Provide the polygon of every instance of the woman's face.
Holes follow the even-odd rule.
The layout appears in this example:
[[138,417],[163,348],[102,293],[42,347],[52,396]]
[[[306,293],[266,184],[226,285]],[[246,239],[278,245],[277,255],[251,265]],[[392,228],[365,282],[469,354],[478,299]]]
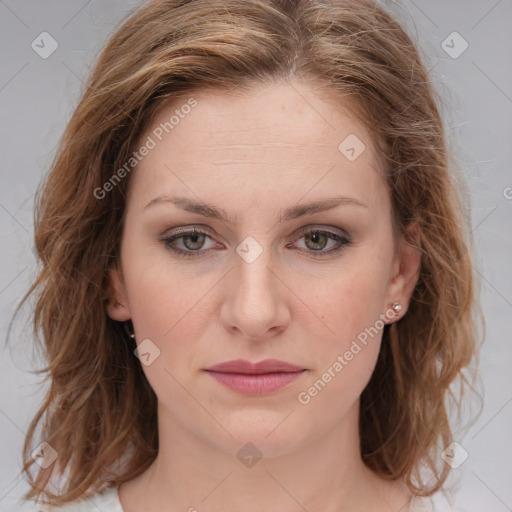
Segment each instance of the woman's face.
[[[384,324],[394,322],[404,314],[415,282],[420,257],[405,244],[395,245],[392,232],[390,197],[368,132],[352,115],[317,95],[310,85],[284,83],[260,87],[245,95],[201,90],[163,109],[140,140],[141,160],[131,177],[121,249],[121,272],[111,270],[111,284],[121,305],[109,306],[109,315],[118,321],[132,319],[143,369],[158,398],[161,424],[180,428],[231,454],[250,441],[266,454],[282,454],[319,439],[344,419],[357,417],[358,401],[375,368]],[[255,362],[273,358],[298,366],[303,372],[262,377],[207,372],[215,364],[240,359]],[[399,316],[393,317],[389,306],[397,300],[404,306]]]

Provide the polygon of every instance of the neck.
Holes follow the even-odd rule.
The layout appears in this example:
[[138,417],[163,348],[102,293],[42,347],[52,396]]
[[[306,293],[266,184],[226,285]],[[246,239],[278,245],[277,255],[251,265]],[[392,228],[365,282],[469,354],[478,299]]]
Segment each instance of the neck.
[[[214,445],[192,432],[174,419],[163,406],[159,403],[159,454],[148,470],[133,481],[128,482],[120,496],[125,512],[139,510],[169,512],[184,510],[191,512],[219,512],[227,510],[282,512],[299,510],[333,512],[367,511],[408,510],[409,493],[401,482],[386,482],[365,466],[360,457],[358,425],[359,402],[357,401],[340,422],[328,431],[306,433],[289,451],[283,451],[282,442],[272,445],[273,433],[263,435],[257,439],[234,439],[224,432],[224,443]],[[237,457],[237,452],[244,446],[244,450]],[[136,493],[134,486],[144,490]]]

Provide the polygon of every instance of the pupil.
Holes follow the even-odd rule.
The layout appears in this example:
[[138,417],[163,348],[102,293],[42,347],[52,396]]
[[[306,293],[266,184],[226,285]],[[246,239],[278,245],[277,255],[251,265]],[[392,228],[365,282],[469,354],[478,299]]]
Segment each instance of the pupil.
[[[200,248],[203,242],[202,238],[205,236],[200,233],[194,233],[184,237],[184,243],[187,248],[192,250],[195,249]],[[198,243],[199,247],[195,246]],[[189,243],[186,242],[189,241]]]
[[[325,239],[325,235],[323,235],[320,233],[311,233],[309,236],[310,239],[314,245],[318,244],[322,238],[323,236]],[[316,250],[324,248],[322,247],[315,247]]]

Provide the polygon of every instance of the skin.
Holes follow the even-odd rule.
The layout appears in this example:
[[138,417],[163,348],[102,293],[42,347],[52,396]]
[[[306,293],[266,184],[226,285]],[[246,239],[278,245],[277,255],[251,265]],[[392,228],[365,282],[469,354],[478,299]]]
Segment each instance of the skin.
[[[198,104],[140,163],[130,178],[121,248],[121,268],[110,270],[111,303],[107,313],[116,321],[132,320],[137,343],[149,338],[161,354],[143,370],[158,398],[159,454],[150,468],[138,477],[121,485],[118,493],[125,512],[195,510],[217,512],[228,510],[262,511],[392,512],[406,511],[411,494],[403,483],[383,480],[363,465],[359,450],[358,415],[360,396],[374,370],[381,343],[381,331],[305,406],[296,398],[323,375],[364,329],[374,325],[396,300],[404,309],[387,324],[404,316],[418,276],[421,255],[402,239],[393,239],[390,199],[369,133],[346,108],[319,93],[311,83],[257,85],[250,94],[201,90],[192,94]],[[256,361],[274,357],[300,366],[308,370],[287,388],[266,395],[246,396],[224,387],[203,370],[216,363],[241,358]],[[214,205],[233,217],[233,225],[183,210],[168,202],[144,208],[153,199],[164,194],[181,196]],[[279,222],[283,209],[338,195],[354,198],[367,206],[345,205],[285,222]],[[196,259],[175,255],[160,239],[183,227],[211,228],[203,242],[189,238],[175,240],[174,246],[192,252],[202,251]],[[336,241],[296,234],[303,226],[349,235],[352,243],[328,254]],[[337,147],[350,134],[355,134],[367,147],[355,161],[349,161]],[[257,241],[263,252],[249,264],[235,250],[249,235]],[[263,455],[250,469],[237,458],[237,451],[251,441]],[[185,103],[184,99],[163,108],[141,140]]]

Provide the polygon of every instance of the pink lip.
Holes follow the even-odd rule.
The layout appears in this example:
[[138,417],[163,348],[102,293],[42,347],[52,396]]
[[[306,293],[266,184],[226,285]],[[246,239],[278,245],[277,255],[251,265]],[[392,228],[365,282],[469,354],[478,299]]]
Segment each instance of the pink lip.
[[217,364],[211,367],[207,368],[207,371],[212,371],[228,373],[258,374],[282,372],[295,372],[303,370],[304,368],[276,359],[268,359],[253,363],[249,361],[241,359],[232,360]]
[[253,394],[257,395],[276,391],[285,387],[290,384],[307,370],[286,362],[273,359],[264,360],[257,363],[252,363],[249,361],[239,359],[218,364],[206,369],[218,382],[235,391],[247,394]]

